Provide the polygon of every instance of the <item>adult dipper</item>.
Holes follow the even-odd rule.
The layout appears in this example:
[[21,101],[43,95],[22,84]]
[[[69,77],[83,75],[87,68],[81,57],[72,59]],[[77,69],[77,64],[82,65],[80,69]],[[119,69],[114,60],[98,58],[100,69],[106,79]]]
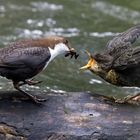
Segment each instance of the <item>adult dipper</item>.
[[32,95],[24,91],[20,88],[20,86],[25,84],[32,85],[39,83],[39,81],[32,81],[34,80],[30,79],[39,73],[48,66],[49,63],[57,56],[61,54],[65,54],[65,56],[67,56],[71,55],[71,57],[75,56],[76,59],[78,56],[73,48],[70,48],[69,43],[69,42],[66,38],[57,36],[50,36],[50,37],[38,39],[34,39],[18,41],[10,44],[8,47],[2,48],[0,50],[0,75],[7,78],[7,79],[11,79],[13,82],[14,88],[21,92],[22,93],[27,96],[35,102],[38,103],[46,100],[44,99],[39,99]]
[[[90,58],[90,59],[87,64],[80,69],[88,69],[92,72],[96,74],[108,82],[115,85],[120,86],[136,87],[140,87],[140,46],[134,47],[132,47],[132,44],[139,38],[140,34],[140,25],[137,25],[120,34],[115,37],[110,41],[108,43],[104,52],[100,53],[94,53],[92,56],[91,54],[87,52]],[[120,102],[127,102],[133,99],[139,99],[140,93],[137,94],[133,96],[129,96],[125,98]]]

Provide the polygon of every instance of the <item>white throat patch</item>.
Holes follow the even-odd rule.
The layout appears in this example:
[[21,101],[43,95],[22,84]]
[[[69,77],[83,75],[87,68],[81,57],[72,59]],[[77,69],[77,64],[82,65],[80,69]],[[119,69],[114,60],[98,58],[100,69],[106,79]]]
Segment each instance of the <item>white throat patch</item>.
[[55,45],[54,49],[53,49],[49,47],[48,46],[51,56],[49,60],[46,64],[44,68],[45,69],[50,62],[57,56],[65,53],[70,50],[69,49],[64,43],[60,43],[56,45]]

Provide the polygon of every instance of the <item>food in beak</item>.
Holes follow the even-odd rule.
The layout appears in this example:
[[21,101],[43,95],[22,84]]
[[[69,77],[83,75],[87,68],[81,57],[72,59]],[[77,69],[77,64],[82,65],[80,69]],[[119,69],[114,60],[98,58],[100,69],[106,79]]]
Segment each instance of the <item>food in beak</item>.
[[75,50],[73,49],[75,48],[71,48],[69,52],[64,56],[67,57],[68,57],[70,54],[72,59],[74,55],[75,59],[77,59],[79,55],[80,54],[77,54]]

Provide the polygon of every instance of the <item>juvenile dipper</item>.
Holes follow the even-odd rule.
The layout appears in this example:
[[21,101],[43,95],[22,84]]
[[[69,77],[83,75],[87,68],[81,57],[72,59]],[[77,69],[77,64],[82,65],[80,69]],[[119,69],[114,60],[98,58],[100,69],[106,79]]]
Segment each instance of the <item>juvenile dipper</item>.
[[[140,34],[140,25],[136,25],[138,26],[133,27],[122,33],[121,33],[115,37],[110,41],[109,41],[107,45],[107,49],[102,53],[94,53],[92,56],[91,54],[87,52],[90,58],[90,59],[85,67],[84,65],[81,69],[88,69],[92,72],[96,74],[108,82],[115,85],[120,86],[136,87],[140,87],[140,46],[134,47],[133,49],[132,44],[139,38]],[[127,102],[139,96],[140,96],[140,93],[138,93],[138,94],[124,98],[125,99],[121,102]]]
[[14,88],[18,90],[30,98],[35,102],[38,103],[46,100],[44,99],[39,99],[32,95],[24,91],[20,88],[20,86],[25,84],[32,85],[39,83],[39,81],[34,81],[31,79],[32,80],[28,80],[33,77],[39,73],[48,66],[48,65],[57,55],[64,54],[67,56],[71,55],[71,57],[75,56],[76,59],[78,56],[73,48],[70,48],[68,40],[63,37],[55,36],[51,36],[47,38],[35,39],[19,41],[12,43],[7,47],[3,48],[0,49],[0,75],[7,78],[7,79],[11,79],[13,82]]

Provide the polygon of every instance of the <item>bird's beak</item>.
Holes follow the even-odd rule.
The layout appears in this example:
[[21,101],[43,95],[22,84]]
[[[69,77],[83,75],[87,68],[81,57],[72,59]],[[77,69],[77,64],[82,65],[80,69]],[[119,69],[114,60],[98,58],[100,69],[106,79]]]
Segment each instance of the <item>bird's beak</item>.
[[64,56],[66,57],[70,55],[71,55],[71,59],[74,55],[75,59],[78,59],[76,58],[80,55],[78,54],[77,54],[74,48],[70,48],[69,52]]
[[89,60],[87,64],[84,66],[79,69],[81,70],[86,70],[91,68],[91,66],[95,64],[95,61],[91,55],[87,50],[86,52],[89,57]]

